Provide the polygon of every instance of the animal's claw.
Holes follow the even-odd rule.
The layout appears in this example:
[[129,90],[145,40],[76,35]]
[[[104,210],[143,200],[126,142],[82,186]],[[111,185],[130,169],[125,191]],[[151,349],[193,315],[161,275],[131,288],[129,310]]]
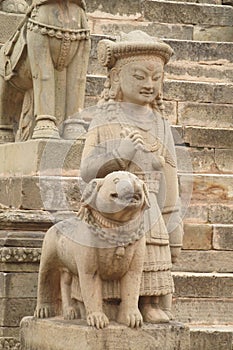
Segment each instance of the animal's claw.
[[34,316],[38,318],[48,318],[53,316],[51,307],[47,305],[40,305],[42,306],[37,306],[35,312],[34,311]]
[[94,313],[90,313],[87,317],[87,321],[88,325],[95,327],[98,329],[102,329],[106,327],[109,323],[109,321],[106,315],[102,312],[92,312]]
[[133,328],[137,328],[141,327],[143,323],[143,319],[141,314],[139,310],[133,310],[129,312],[125,311],[120,311],[118,317],[118,322],[126,325],[129,327]]
[[78,311],[73,307],[68,307],[63,310],[64,319],[69,320],[77,319],[78,317]]

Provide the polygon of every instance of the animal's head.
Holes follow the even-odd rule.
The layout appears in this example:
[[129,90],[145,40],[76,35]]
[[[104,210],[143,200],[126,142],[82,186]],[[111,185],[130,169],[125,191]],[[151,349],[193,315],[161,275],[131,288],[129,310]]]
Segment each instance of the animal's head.
[[92,208],[102,213],[103,216],[121,221],[127,221],[129,216],[132,218],[137,215],[138,212],[150,206],[148,192],[145,183],[133,174],[125,171],[117,171],[107,175],[105,178],[97,179],[92,180],[86,187],[83,193],[82,201],[85,206]]

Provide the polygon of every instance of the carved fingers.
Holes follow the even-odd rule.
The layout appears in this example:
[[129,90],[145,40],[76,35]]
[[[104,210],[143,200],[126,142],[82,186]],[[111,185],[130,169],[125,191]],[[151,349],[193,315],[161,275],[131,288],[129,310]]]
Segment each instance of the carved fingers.
[[125,138],[126,140],[130,140],[134,145],[136,149],[140,149],[143,148],[143,144],[144,144],[143,138],[140,133],[136,130],[132,130],[128,128],[124,128],[121,133],[121,137]]
[[106,315],[102,312],[94,312],[87,315],[87,321],[88,325],[95,327],[98,329],[102,329],[106,327],[109,323],[109,321]]
[[130,130],[129,128],[124,128],[121,132],[121,142],[119,148],[118,147],[118,152],[121,158],[127,159],[130,160],[134,157],[136,150],[138,150],[143,149],[144,145],[143,139],[141,135],[138,131],[134,130]]

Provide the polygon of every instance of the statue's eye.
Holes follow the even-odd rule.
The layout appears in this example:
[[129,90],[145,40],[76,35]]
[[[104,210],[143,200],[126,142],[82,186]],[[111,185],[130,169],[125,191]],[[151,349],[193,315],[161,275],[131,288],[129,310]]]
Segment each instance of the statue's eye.
[[152,78],[153,81],[158,81],[160,77],[161,76],[155,76],[153,77]]
[[144,80],[144,76],[136,74],[133,76],[138,80]]
[[111,196],[113,198],[118,198],[118,193],[111,193],[110,197]]

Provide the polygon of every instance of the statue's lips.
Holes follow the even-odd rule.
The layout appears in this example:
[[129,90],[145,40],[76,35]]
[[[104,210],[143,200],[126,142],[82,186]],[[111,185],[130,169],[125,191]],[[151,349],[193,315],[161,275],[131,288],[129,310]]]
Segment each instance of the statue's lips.
[[146,97],[150,97],[154,95],[152,94],[155,92],[151,91],[150,92],[148,91],[141,91],[140,94]]

